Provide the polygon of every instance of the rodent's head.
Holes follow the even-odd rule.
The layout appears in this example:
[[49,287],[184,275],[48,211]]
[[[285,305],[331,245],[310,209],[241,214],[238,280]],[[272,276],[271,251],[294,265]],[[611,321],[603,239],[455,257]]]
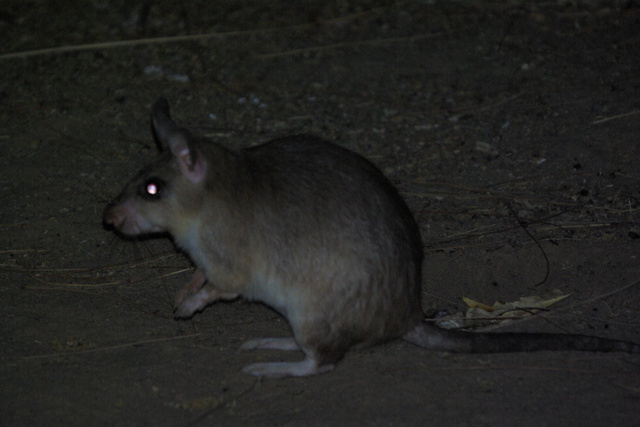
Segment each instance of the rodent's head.
[[103,219],[105,225],[115,227],[120,233],[130,236],[163,232],[170,232],[173,236],[178,236],[188,231],[199,212],[203,198],[208,165],[200,147],[193,139],[188,131],[177,126],[170,117],[167,101],[161,98],[154,105],[152,116],[153,128],[160,145],[169,148],[158,159],[141,170],[125,187],[119,196],[107,206]]

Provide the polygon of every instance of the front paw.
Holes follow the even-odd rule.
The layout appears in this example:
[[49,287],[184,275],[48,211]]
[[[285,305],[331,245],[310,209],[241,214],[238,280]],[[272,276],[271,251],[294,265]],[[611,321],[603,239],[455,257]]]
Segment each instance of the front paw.
[[190,286],[186,286],[182,288],[176,293],[174,300],[174,312],[176,312],[185,302],[189,297],[193,296],[194,292],[193,293],[189,287]]
[[197,310],[193,310],[192,308],[187,306],[183,303],[182,305],[174,307],[173,313],[174,317],[174,319],[179,320],[185,320],[190,318],[194,315]]
[[197,312],[202,310],[207,306],[210,301],[210,295],[204,287],[199,291],[192,295],[183,295],[180,299],[176,298],[177,302],[174,309],[174,319],[187,319],[193,316]]
[[[174,312],[178,312],[181,306],[183,306],[187,300],[201,291],[206,281],[206,277],[203,270],[198,268],[194,272],[191,278],[189,283],[184,286],[177,292],[175,297],[174,304],[175,309]],[[192,311],[191,313],[186,315],[186,317],[190,317],[193,313]],[[181,318],[185,318],[182,315]]]

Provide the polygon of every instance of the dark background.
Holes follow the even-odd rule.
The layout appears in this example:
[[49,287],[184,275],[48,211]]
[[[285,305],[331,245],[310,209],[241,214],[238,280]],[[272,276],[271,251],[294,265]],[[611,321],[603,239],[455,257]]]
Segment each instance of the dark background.
[[[189,321],[172,320],[173,292],[189,279],[190,263],[168,240],[124,242],[101,228],[102,210],[133,173],[157,154],[150,132],[149,107],[158,96],[168,97],[176,120],[226,146],[242,147],[300,131],[328,138],[373,160],[400,189],[420,224],[426,251],[423,285],[424,310],[464,311],[463,296],[490,304],[558,289],[569,296],[544,317],[500,329],[573,332],[640,341],[640,286],[633,286],[640,273],[640,3],[631,1],[386,1],[227,2],[193,1],[6,1],[0,4],[0,220],[1,417],[3,425],[196,425],[219,424],[316,425],[637,425],[640,400],[639,357],[622,354],[553,353],[478,355],[451,355],[429,352],[400,341],[352,352],[328,376],[262,381],[238,371],[253,361],[297,360],[301,355],[267,351],[239,352],[237,346],[251,336],[288,336],[287,323],[267,307],[243,301],[215,304]],[[202,38],[156,39],[199,34]]]

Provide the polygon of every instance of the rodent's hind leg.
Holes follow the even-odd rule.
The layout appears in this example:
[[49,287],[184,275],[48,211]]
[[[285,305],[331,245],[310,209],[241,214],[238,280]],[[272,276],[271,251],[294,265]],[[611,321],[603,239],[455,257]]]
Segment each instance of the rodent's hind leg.
[[301,350],[300,346],[297,343],[293,338],[253,338],[243,343],[240,347],[241,350],[270,349],[289,351],[294,351]]

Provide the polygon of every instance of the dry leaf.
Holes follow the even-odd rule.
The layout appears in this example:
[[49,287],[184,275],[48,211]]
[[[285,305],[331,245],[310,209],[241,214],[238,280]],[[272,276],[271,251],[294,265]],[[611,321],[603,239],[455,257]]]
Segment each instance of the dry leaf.
[[[463,297],[463,301],[469,306],[465,314],[459,313],[449,316],[445,316],[438,320],[438,326],[449,329],[460,328],[469,328],[485,326],[489,323],[493,324],[507,322],[511,320],[515,317],[527,317],[560,301],[570,295],[564,294],[559,290],[555,290],[545,294],[522,297],[516,301],[505,303],[496,302],[491,306],[482,303],[471,299],[467,297]],[[500,317],[506,317],[500,321]]]

